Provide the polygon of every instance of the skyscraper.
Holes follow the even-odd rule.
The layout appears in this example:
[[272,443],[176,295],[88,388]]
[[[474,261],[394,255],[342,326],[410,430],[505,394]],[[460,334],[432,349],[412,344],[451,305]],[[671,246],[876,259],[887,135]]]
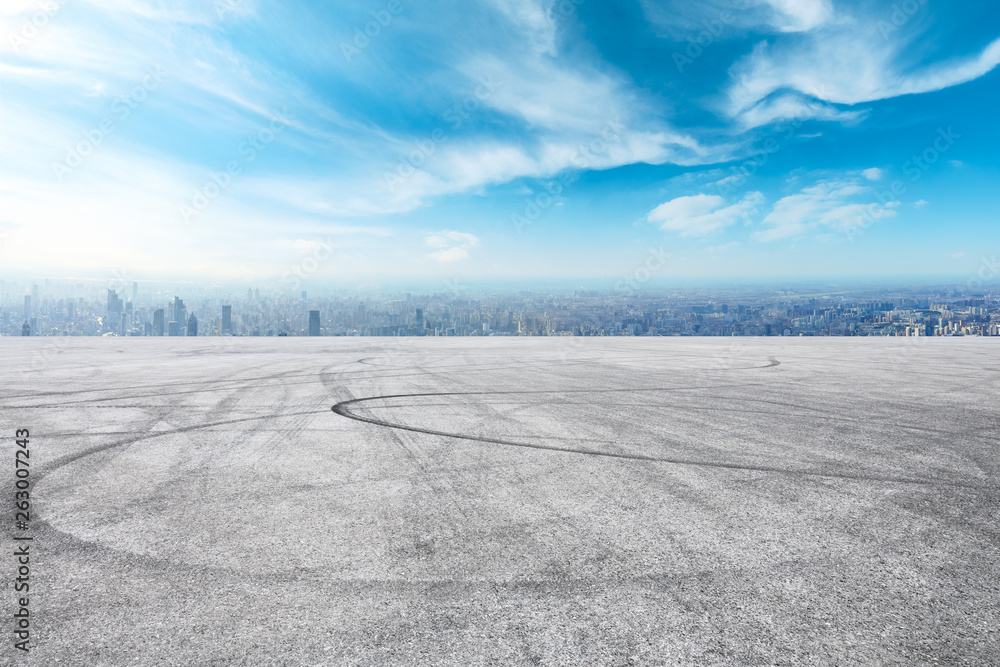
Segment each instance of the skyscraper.
[[222,305],[222,320],[221,333],[224,335],[231,334],[232,330],[231,305]]
[[31,310],[31,296],[26,294],[24,297],[24,316],[26,319],[30,316]]
[[172,320],[179,323],[182,323],[186,321],[186,307],[182,299],[175,297],[172,306]]
[[187,336],[198,336],[198,321],[195,315],[192,313],[188,321],[187,326]]
[[118,297],[116,291],[112,289],[107,289],[107,314],[110,320],[117,321],[119,315],[123,310],[123,304],[122,299]]
[[168,331],[168,336],[180,336],[181,334],[180,323],[176,321],[170,321],[167,323]]
[[[22,333],[21,335],[26,337],[31,335],[31,327],[28,321],[25,321],[22,326]],[[26,295],[26,299],[28,298]]]
[[320,312],[317,310],[309,310],[309,336],[320,336]]
[[158,309],[154,312],[153,321],[153,336],[163,336],[165,327],[164,326],[165,314],[163,309]]

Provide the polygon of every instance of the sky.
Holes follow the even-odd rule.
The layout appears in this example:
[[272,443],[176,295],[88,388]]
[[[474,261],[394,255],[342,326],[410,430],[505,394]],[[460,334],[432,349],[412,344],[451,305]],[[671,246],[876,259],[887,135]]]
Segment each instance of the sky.
[[973,276],[1000,251],[1000,72],[1000,8],[993,2],[826,0],[559,0],[265,2],[261,0],[6,0],[0,7],[0,155],[0,268],[4,273],[261,284],[421,279],[596,278],[734,278],[842,276]]

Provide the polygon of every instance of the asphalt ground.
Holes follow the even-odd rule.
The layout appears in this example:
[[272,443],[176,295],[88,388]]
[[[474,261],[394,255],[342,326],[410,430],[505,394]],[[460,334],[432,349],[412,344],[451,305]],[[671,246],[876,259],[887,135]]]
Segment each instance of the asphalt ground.
[[1000,664],[1000,492],[1000,341],[990,339],[502,338],[130,338],[0,339],[0,431],[8,463],[0,478],[4,498],[15,491],[15,429],[30,429],[31,530],[15,530],[13,504],[0,515],[10,534],[31,537],[31,652],[14,650],[15,558],[3,561],[3,664],[136,665],[542,664],[547,665]]

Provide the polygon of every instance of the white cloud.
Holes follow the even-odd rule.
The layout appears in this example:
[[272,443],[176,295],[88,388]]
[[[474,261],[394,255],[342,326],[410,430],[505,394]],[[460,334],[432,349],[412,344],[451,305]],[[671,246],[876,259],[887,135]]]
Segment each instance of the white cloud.
[[873,181],[880,181],[883,177],[883,171],[878,168],[868,168],[861,172],[864,177],[868,180]]
[[662,229],[679,233],[684,236],[706,235],[724,228],[735,223],[748,220],[759,204],[763,202],[763,195],[758,192],[750,192],[740,202],[730,205],[721,196],[701,194],[679,197],[658,206],[648,214],[647,220],[659,224]]
[[729,243],[716,246],[712,246],[707,249],[713,253],[720,252],[739,247],[743,244],[738,241],[734,241]]
[[965,253],[963,252],[956,252],[950,254],[949,257],[953,259],[961,259],[965,257]]
[[840,231],[846,231],[853,228],[865,227],[878,220],[896,215],[895,208],[899,206],[898,200],[884,203],[869,200],[871,189],[853,175],[844,178],[823,181],[802,189],[799,193],[781,198],[761,222],[767,229],[755,233],[754,238],[763,241],[772,241],[799,237],[810,231],[821,229]]
[[458,242],[469,247],[478,246],[480,242],[479,238],[472,234],[454,231],[445,231],[440,233],[430,235],[425,238],[425,244],[432,247],[446,247],[452,244],[452,242]]
[[824,24],[833,17],[833,10],[830,0],[765,0],[765,3],[771,7],[776,15],[770,22],[782,32],[798,32],[811,30]]
[[663,36],[682,41],[692,38],[707,29],[720,39],[748,31],[763,31],[775,33],[793,33],[813,30],[834,19],[833,7],[830,0],[743,0],[737,3],[732,0],[701,0],[695,3],[688,0],[642,0],[642,5],[647,18]]
[[921,208],[929,204],[930,203],[926,200],[921,199],[914,203],[914,207],[917,208]]
[[426,255],[430,258],[441,263],[448,263],[460,261],[469,258],[468,248],[480,246],[480,239],[473,234],[450,230],[446,230],[425,236],[425,246],[442,249]]
[[449,249],[427,254],[428,256],[438,262],[445,263],[457,262],[468,258],[469,254],[465,248],[458,247],[449,248]]
[[729,69],[734,81],[727,92],[726,114],[747,126],[756,126],[782,118],[812,118],[843,121],[864,110],[852,109],[844,110],[830,105],[853,105],[905,95],[937,91],[981,77],[1000,64],[1000,38],[964,56],[940,62],[916,62],[920,50],[912,48],[912,42],[920,38],[920,22],[913,21],[903,29],[887,34],[880,27],[880,14],[865,15],[860,7],[853,8],[854,15],[843,9],[835,15],[829,3],[808,3],[797,0],[767,0],[774,10],[790,20],[783,31],[807,31],[794,37],[780,36],[758,44],[752,51]]

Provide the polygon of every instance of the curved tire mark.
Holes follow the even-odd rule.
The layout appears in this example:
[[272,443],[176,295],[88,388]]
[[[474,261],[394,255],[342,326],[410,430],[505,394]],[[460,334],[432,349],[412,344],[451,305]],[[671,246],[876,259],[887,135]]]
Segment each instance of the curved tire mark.
[[844,473],[786,469],[769,466],[706,461],[667,457],[658,457],[581,448],[563,447],[451,432],[402,424],[374,417],[359,415],[349,408],[368,401],[403,398],[454,396],[573,393],[599,393],[633,391],[668,391],[664,389],[633,390],[627,389],[610,389],[606,390],[569,390],[455,392],[430,392],[376,396],[352,399],[339,402],[330,408],[333,412],[346,418],[388,428],[444,437],[506,446],[610,458],[732,470],[772,473],[796,476],[812,476],[826,478],[933,486],[945,486],[978,489],[990,488],[979,485],[953,481],[942,481]]

